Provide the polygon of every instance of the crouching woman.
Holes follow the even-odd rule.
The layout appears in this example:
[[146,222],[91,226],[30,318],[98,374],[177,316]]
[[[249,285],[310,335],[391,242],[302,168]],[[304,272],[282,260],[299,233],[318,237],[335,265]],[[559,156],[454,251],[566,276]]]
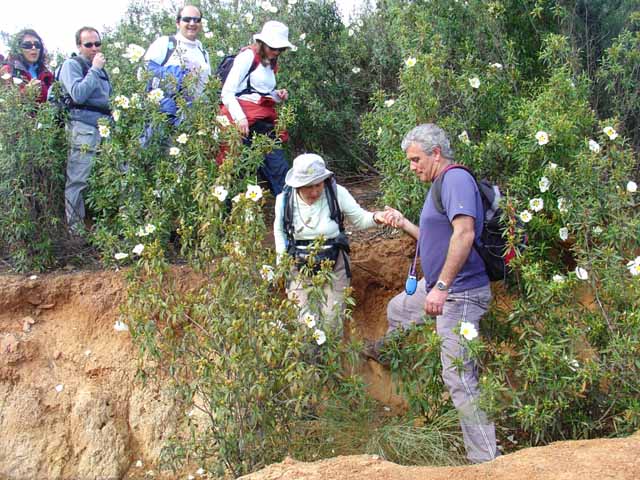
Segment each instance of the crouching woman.
[[343,308],[344,290],[350,285],[351,271],[349,260],[349,245],[344,229],[344,219],[348,219],[355,229],[367,229],[383,223],[385,219],[382,212],[372,212],[362,209],[347,189],[336,183],[332,172],[326,168],[324,161],[318,154],[303,154],[294,159],[292,168],[287,172],[284,191],[276,197],[274,228],[276,251],[279,258],[286,253],[295,259],[291,280],[288,285],[287,292],[290,299],[297,300],[302,316],[309,311],[309,292],[312,286],[309,277],[301,274],[300,268],[307,263],[310,247],[321,236],[324,241],[315,258],[317,267],[322,260],[332,260],[334,264],[331,282],[324,289],[325,301],[322,307],[322,315],[318,320],[320,328],[331,331],[340,336],[342,329],[341,313]]

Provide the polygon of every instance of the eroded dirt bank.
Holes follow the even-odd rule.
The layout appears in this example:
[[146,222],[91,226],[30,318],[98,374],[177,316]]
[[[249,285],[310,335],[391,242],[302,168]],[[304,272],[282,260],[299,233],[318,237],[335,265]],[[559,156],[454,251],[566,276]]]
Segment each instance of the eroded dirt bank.
[[[179,428],[186,412],[179,411],[170,394],[155,385],[143,385],[136,379],[137,357],[128,332],[114,329],[125,294],[125,282],[121,272],[81,272],[76,273],[41,275],[34,279],[24,276],[0,276],[0,478],[14,479],[93,478],[143,478],[151,469],[156,478],[186,478],[189,471],[178,476],[160,475],[157,465],[161,448],[166,438]],[[561,443],[540,449],[531,449],[507,456],[489,465],[448,469],[402,467],[367,456],[344,457],[311,464],[288,462],[272,466],[250,478],[271,479],[320,478],[324,480],[343,479],[485,478],[489,479],[552,478],[640,478],[640,438]],[[403,238],[388,240],[377,239],[353,244],[354,295],[359,303],[353,317],[358,332],[367,338],[378,338],[386,329],[386,303],[402,286],[413,251],[413,243]],[[402,400],[394,394],[388,371],[369,361],[361,367],[373,396],[387,405],[400,404]],[[183,288],[196,287],[200,280],[185,268],[175,267],[174,272]]]

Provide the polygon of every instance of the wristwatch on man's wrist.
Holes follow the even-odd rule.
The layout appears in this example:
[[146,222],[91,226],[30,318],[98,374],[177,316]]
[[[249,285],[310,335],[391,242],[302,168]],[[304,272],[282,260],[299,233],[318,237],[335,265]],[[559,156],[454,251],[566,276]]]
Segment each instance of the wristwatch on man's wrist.
[[448,291],[448,286],[444,281],[440,280],[438,280],[435,286],[437,290],[442,291]]

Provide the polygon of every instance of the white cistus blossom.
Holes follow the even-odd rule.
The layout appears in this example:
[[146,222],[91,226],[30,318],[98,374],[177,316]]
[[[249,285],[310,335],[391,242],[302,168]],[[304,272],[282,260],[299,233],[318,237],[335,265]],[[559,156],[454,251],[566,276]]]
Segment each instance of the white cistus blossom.
[[599,153],[601,148],[600,149],[600,145],[595,140],[591,139],[588,142],[588,146],[591,151],[595,153]]
[[543,131],[538,131],[535,135],[535,137],[537,141],[540,146],[546,145],[549,141],[549,136],[547,132]]
[[273,267],[270,265],[265,265],[267,264],[261,266],[260,272],[261,278],[266,281],[269,282],[273,281],[275,275]]
[[395,103],[395,99],[389,99],[384,102],[384,106],[388,108],[389,107],[393,106]]
[[117,260],[122,260],[128,257],[129,256],[127,253],[119,252],[115,254],[114,257]]
[[578,279],[583,280],[587,280],[589,277],[588,271],[582,267],[578,266],[575,269],[575,273]]
[[311,314],[307,312],[303,315],[303,316],[300,321],[309,328],[313,328],[316,326],[316,322],[315,317]]
[[326,341],[326,336],[325,332],[319,329],[316,329],[313,334],[313,337],[317,344],[320,345],[324,344]]
[[222,186],[216,186],[214,189],[213,194],[219,201],[224,202],[228,195],[228,190],[227,190]]
[[539,188],[542,193],[547,192],[551,183],[549,179],[547,177],[543,176],[539,181]]
[[472,323],[468,322],[461,322],[460,327],[460,335],[466,339],[470,341],[474,339],[478,336],[478,331]]
[[138,244],[133,248],[132,252],[137,255],[141,255],[145,248],[143,244]]
[[606,126],[603,130],[603,132],[607,135],[610,140],[615,140],[618,136],[618,134],[614,128],[610,126]]
[[180,149],[177,147],[171,147],[169,150],[169,155],[172,156],[178,156],[180,153]]
[[626,188],[627,192],[631,193],[635,193],[636,192],[638,187],[636,182],[632,181],[629,181],[626,186]]
[[110,135],[110,130],[109,126],[105,125],[99,125],[98,128],[99,133],[100,137],[104,138],[108,138]]
[[466,130],[463,131],[463,132],[458,135],[458,139],[463,143],[467,145],[470,144],[470,140],[468,134]]
[[136,44],[129,44],[126,49],[125,53],[122,56],[125,58],[129,59],[130,63],[137,63],[144,56],[145,52],[144,48]]
[[532,198],[529,203],[529,207],[535,212],[541,211],[542,210],[544,206],[544,202],[542,198]]
[[554,276],[553,274],[552,280],[556,283],[563,283],[565,282],[565,278],[564,276],[559,274],[555,274]]
[[183,145],[187,143],[188,141],[188,136],[186,133],[182,133],[176,138],[176,142]]
[[406,59],[405,60],[404,62],[407,68],[411,68],[415,66],[417,62],[417,59],[414,57],[410,57]]
[[559,236],[562,241],[566,241],[567,240],[569,235],[568,228],[564,227],[563,227],[559,229]]
[[147,97],[151,102],[156,103],[160,103],[160,102],[164,97],[164,93],[162,89],[158,88],[151,90],[147,95]]
[[520,218],[522,222],[527,223],[532,219],[532,214],[527,210],[523,210],[519,215]]
[[474,77],[469,78],[468,82],[473,89],[478,89],[480,86],[480,80],[479,78],[474,76]]
[[627,263],[627,267],[631,275],[634,276],[640,275],[640,256],[639,256],[632,260]]
[[248,185],[246,194],[246,198],[256,202],[262,198],[263,194],[262,188],[260,186],[256,185]]

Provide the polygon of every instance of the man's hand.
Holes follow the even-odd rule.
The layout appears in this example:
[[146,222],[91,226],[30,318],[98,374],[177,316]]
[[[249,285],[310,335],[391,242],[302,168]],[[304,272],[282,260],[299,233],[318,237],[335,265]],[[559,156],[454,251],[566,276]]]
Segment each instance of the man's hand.
[[286,101],[288,98],[288,91],[285,89],[278,89],[280,90],[276,90],[275,92],[281,100],[282,101]]
[[92,63],[93,68],[101,69],[103,68],[106,62],[106,60],[104,54],[100,52],[98,52],[94,57]]
[[402,213],[395,209],[386,205],[383,213],[384,219],[384,223],[393,227],[401,229],[403,228],[405,219]]
[[243,136],[247,136],[249,133],[249,126],[247,118],[242,118],[244,119],[237,120],[236,124],[238,128],[243,135]]
[[443,309],[446,299],[448,296],[448,292],[439,290],[436,288],[432,288],[426,298],[425,303],[425,311],[427,315],[437,316],[443,314]]

